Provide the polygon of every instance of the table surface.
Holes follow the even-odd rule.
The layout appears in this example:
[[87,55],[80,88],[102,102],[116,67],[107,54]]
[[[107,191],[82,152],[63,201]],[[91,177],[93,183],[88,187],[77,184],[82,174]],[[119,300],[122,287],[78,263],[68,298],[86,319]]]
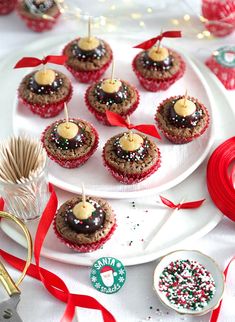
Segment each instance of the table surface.
[[[209,321],[209,314],[202,317],[190,317],[180,316],[166,309],[159,301],[154,293],[152,285],[152,277],[156,262],[131,267],[127,267],[127,282],[121,291],[113,295],[106,295],[98,292],[91,287],[89,279],[90,268],[81,267],[60,263],[42,258],[41,265],[57,274],[65,281],[71,292],[75,293],[91,295],[101,302],[106,308],[112,312],[118,322],[163,321],[189,321],[205,322]],[[86,2],[77,0],[69,0],[69,5],[75,5],[82,9],[82,13],[86,13],[96,16],[101,15],[108,16],[107,24],[102,27],[102,33],[118,32],[121,36],[127,28],[132,36],[137,34],[144,39],[158,32],[162,26],[164,30],[172,28],[171,19],[176,18],[181,19],[184,14],[188,14],[191,10],[192,18],[197,22],[195,15],[199,10],[199,0],[188,1],[190,8],[185,1],[181,1],[179,6],[174,0],[160,1],[134,1],[129,0],[117,1],[101,0],[94,6],[95,1],[87,0]],[[41,34],[34,33],[27,29],[14,12],[13,14],[5,17],[0,17],[0,55],[2,59],[13,51],[21,48],[29,43],[45,36],[51,36],[61,33],[78,31],[78,34],[84,34],[85,23],[81,20],[62,20],[52,31]],[[37,280],[26,277],[21,287],[22,295],[18,310],[24,322],[38,321],[51,322],[59,321],[63,313],[65,305],[53,298]],[[200,240],[185,244],[186,249],[197,249],[213,257],[219,263],[221,270],[235,253],[235,241],[234,237],[235,223],[224,218],[216,228]],[[234,35],[222,39],[204,40],[198,40],[195,36],[195,32],[193,22],[188,25],[184,22],[180,27],[185,33],[185,38],[180,41],[182,48],[193,54],[200,59],[205,59],[212,51],[223,45],[234,44]],[[235,282],[229,275],[219,322],[231,322],[235,320],[235,312],[232,308],[235,304]],[[11,115],[12,106],[2,106],[0,97],[0,107],[1,111],[0,126],[0,140],[12,134]],[[24,259],[25,250],[0,231],[1,248]],[[78,308],[74,321],[84,322],[89,321],[102,321],[101,315],[99,311]],[[229,91],[227,96],[231,103],[234,99],[234,91]],[[15,279],[19,274],[9,267],[9,271]],[[0,300],[6,297],[1,289],[0,294]],[[96,34],[100,32],[97,26]],[[58,190],[59,194],[64,192]]]

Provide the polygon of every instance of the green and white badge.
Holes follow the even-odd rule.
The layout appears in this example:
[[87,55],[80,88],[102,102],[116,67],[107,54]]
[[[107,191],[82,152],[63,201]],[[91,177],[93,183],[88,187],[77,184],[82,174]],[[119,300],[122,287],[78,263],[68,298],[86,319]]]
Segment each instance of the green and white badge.
[[123,265],[119,260],[112,257],[102,257],[95,262],[92,267],[90,275],[91,282],[94,288],[99,291],[103,293],[110,294],[118,292],[122,287],[126,280],[126,271]]
[[215,58],[220,65],[230,68],[234,68],[235,66],[235,46],[226,46],[222,47],[217,50],[216,51]]

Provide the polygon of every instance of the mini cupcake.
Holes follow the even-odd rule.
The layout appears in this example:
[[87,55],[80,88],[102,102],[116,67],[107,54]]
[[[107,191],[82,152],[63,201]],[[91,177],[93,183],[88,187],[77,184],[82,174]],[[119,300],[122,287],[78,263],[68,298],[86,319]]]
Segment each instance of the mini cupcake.
[[30,1],[20,0],[18,4],[17,9],[18,13],[22,19],[26,24],[28,28],[36,32],[41,32],[49,30],[53,28],[57,21],[60,15],[60,11],[55,1],[53,0],[34,0]]
[[100,198],[92,197],[88,196],[84,203],[82,196],[78,194],[78,196],[67,201],[59,208],[54,219],[54,230],[57,237],[67,246],[79,252],[91,252],[96,250],[102,246],[111,236],[115,230],[116,226],[116,220],[112,209],[106,201]]
[[91,83],[99,80],[109,66],[112,60],[113,55],[111,48],[108,43],[103,40],[93,37],[86,37],[82,38],[78,38],[70,42],[63,50],[63,54],[68,57],[66,64],[67,69],[70,71],[77,80],[83,83]]
[[235,4],[234,0],[228,0],[224,1],[218,0],[202,0],[202,13],[203,17],[207,19],[205,22],[205,27],[215,36],[219,37],[223,37],[232,33],[235,29]]
[[205,106],[196,99],[191,97],[181,96],[176,96],[167,99],[162,102],[157,109],[157,112],[155,117],[158,127],[162,132],[168,140],[176,144],[182,144],[187,143],[195,139],[200,136],[205,132],[208,127],[209,123],[209,114]]
[[235,46],[224,46],[215,51],[212,55],[212,56],[207,59],[206,64],[222,83],[225,87],[227,89],[231,90],[235,89]]
[[156,172],[160,165],[160,152],[158,148],[154,142],[148,136],[138,133],[126,132],[114,136],[107,141],[103,149],[103,160],[105,166],[115,179],[123,183],[128,184],[132,184],[140,182],[144,180],[155,172]]
[[62,73],[62,72],[50,69],[43,69],[34,71],[24,77],[18,89],[18,94],[19,98],[22,103],[30,108],[32,112],[44,118],[53,117],[57,115],[62,111],[64,107],[64,103],[66,103],[71,99],[72,93],[72,86],[70,81],[67,76]]
[[70,119],[69,121],[63,120],[56,121],[46,128],[42,135],[42,142],[47,152],[49,158],[56,162],[61,166],[65,168],[75,168],[80,166],[83,164],[93,155],[97,148],[99,139],[98,134],[94,127],[88,122],[80,119]]
[[0,15],[6,15],[10,13],[14,10],[17,3],[17,0],[0,0]]
[[88,88],[86,92],[85,97],[86,104],[91,113],[95,116],[97,120],[101,122],[105,125],[110,125],[107,119],[106,114],[106,110],[112,111],[124,117],[129,115],[133,113],[138,106],[139,102],[139,94],[136,88],[127,82],[122,80],[114,79],[107,79],[93,84]]

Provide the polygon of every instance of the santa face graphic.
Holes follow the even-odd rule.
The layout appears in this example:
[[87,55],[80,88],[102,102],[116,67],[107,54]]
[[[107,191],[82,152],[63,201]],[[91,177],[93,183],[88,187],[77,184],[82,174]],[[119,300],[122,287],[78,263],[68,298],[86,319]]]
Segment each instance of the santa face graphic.
[[100,275],[105,286],[107,287],[111,287],[114,283],[114,277],[116,274],[111,266],[105,266],[101,269],[100,274]]

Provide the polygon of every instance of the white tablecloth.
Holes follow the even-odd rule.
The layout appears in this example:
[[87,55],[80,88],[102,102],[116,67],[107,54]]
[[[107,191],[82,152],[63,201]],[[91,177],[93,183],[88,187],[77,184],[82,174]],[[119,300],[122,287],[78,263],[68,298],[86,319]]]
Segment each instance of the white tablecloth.
[[[86,294],[93,296],[112,312],[118,322],[161,321],[196,321],[204,322],[209,321],[209,315],[196,318],[180,316],[162,306],[155,295],[152,286],[152,277],[155,266],[155,262],[127,268],[127,282],[121,291],[113,295],[107,295],[99,293],[91,287],[89,279],[90,268],[87,268],[64,264],[42,258],[41,265],[59,275],[66,283],[71,291],[75,293]],[[93,15],[101,15],[114,14],[116,24],[118,13],[126,23],[119,24],[117,28],[121,33],[124,29],[142,34],[144,39],[159,32],[161,27],[170,28],[170,19],[180,17],[185,13],[189,13],[189,8],[181,1],[175,5],[176,1],[146,1],[141,7],[141,1],[134,1],[135,6],[133,10],[133,1],[127,0],[119,1],[73,1],[86,12]],[[55,322],[60,320],[65,306],[49,294],[39,281],[26,277],[21,287],[22,295],[18,310],[24,322],[37,322],[41,321]],[[39,38],[65,32],[74,31],[76,27],[79,33],[84,34],[84,24],[73,21],[63,21],[52,31],[42,34],[37,34],[28,30],[14,13],[5,17],[0,17],[0,55],[3,59],[9,53],[18,49]],[[217,227],[206,236],[197,241],[185,245],[185,247],[200,250],[214,258],[222,269],[235,252],[235,223],[224,218]],[[187,33],[185,38],[180,41],[181,46],[201,59],[209,55],[212,50],[224,45],[234,42],[234,36],[216,40],[199,40]],[[230,322],[235,321],[235,283],[231,273],[229,279],[219,322]],[[4,138],[11,133],[11,106],[2,106],[0,94],[0,139]],[[22,258],[25,258],[25,250],[0,231],[0,247]],[[82,309],[78,309],[76,320],[80,322],[91,321],[102,321],[100,312]],[[138,19],[128,18],[127,11],[131,9],[133,13],[145,13],[141,16],[131,16]],[[188,2],[196,12],[199,6],[199,1],[193,0]],[[13,277],[19,276],[16,271],[8,268]],[[229,92],[228,97],[232,103],[234,93]],[[153,8],[151,14],[146,14],[147,7]],[[4,292],[0,292],[0,299],[4,298]],[[103,13],[104,3],[107,3],[105,13]],[[120,4],[125,5],[123,10],[119,8]],[[231,270],[235,269],[235,265],[232,265]],[[117,9],[117,14],[112,12]],[[0,73],[0,78],[5,76]]]

